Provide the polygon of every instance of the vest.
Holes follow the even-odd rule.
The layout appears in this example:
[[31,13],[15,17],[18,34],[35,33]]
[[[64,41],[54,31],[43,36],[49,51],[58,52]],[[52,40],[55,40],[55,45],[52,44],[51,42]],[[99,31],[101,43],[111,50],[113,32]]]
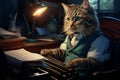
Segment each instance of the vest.
[[76,45],[72,48],[71,45],[70,41],[71,42],[70,36],[69,35],[67,41],[67,45],[66,48],[67,46],[66,51],[66,57],[64,63],[66,63],[71,60],[78,58],[86,58],[87,56],[87,54],[93,41],[102,34],[100,31],[95,31],[97,32],[93,32],[91,35],[85,36],[81,39],[80,39]]

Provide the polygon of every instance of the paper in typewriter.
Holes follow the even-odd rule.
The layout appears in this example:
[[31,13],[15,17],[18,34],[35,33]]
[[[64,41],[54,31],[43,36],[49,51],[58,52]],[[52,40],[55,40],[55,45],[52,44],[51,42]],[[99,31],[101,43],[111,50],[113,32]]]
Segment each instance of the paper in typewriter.
[[28,61],[39,61],[46,60],[46,58],[39,54],[30,52],[22,48],[20,49],[13,50],[5,51],[5,55],[7,56],[8,63],[9,62],[13,64],[17,64],[19,65],[23,62]]

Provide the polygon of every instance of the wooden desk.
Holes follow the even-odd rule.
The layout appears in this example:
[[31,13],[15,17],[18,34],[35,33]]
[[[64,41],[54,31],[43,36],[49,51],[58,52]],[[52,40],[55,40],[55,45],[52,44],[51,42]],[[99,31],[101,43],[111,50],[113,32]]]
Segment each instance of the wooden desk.
[[59,46],[61,42],[59,41],[39,41],[41,42],[33,43],[24,43],[23,46],[24,44],[24,49],[29,50],[27,51],[35,52],[39,53],[41,49],[45,49],[54,48],[60,47]]
[[23,48],[31,52],[34,52],[39,53],[41,49],[55,48],[59,47],[59,46],[61,43],[61,41],[41,41],[34,43],[28,43],[26,42],[26,38],[24,37],[19,37],[21,38],[17,38],[2,40],[0,40],[0,44],[3,48],[5,50],[11,50],[21,48]]
[[0,39],[0,47],[1,45],[3,49],[6,50],[10,50],[14,49],[21,48],[23,47],[23,43],[26,39],[26,37],[18,37],[18,38],[4,39]]

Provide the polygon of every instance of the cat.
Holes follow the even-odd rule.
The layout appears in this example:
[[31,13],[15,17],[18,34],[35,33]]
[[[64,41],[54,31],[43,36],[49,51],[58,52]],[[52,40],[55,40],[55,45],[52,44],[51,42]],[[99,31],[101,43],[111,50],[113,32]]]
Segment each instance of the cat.
[[[59,48],[53,49],[45,49],[41,50],[41,55],[46,56],[51,56],[65,63],[67,69],[73,69],[77,68],[78,70],[79,77],[83,77],[87,75],[83,72],[85,69],[85,71],[92,72],[101,68],[106,61],[109,60],[110,56],[109,50],[109,46],[110,42],[108,38],[105,37],[103,32],[100,30],[100,26],[99,21],[97,15],[97,14],[93,8],[91,6],[88,0],[83,0],[82,4],[78,5],[73,4],[69,5],[62,3],[61,4],[65,12],[64,21],[64,25],[63,29],[67,36],[66,37],[65,41],[61,44]],[[80,69],[81,70],[83,71],[81,73]]]

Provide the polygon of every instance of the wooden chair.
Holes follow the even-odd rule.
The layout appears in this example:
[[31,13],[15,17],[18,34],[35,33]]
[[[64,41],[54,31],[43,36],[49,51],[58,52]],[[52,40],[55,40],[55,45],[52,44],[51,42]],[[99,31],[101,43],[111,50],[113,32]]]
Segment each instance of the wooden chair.
[[94,80],[116,80],[114,79],[120,80],[120,19],[119,19],[112,17],[105,16],[100,18],[99,18],[101,29],[104,33],[110,40],[111,44],[110,43],[111,51],[111,57],[109,61],[108,61],[106,65],[106,69],[103,71],[98,72],[94,72],[93,75]]

